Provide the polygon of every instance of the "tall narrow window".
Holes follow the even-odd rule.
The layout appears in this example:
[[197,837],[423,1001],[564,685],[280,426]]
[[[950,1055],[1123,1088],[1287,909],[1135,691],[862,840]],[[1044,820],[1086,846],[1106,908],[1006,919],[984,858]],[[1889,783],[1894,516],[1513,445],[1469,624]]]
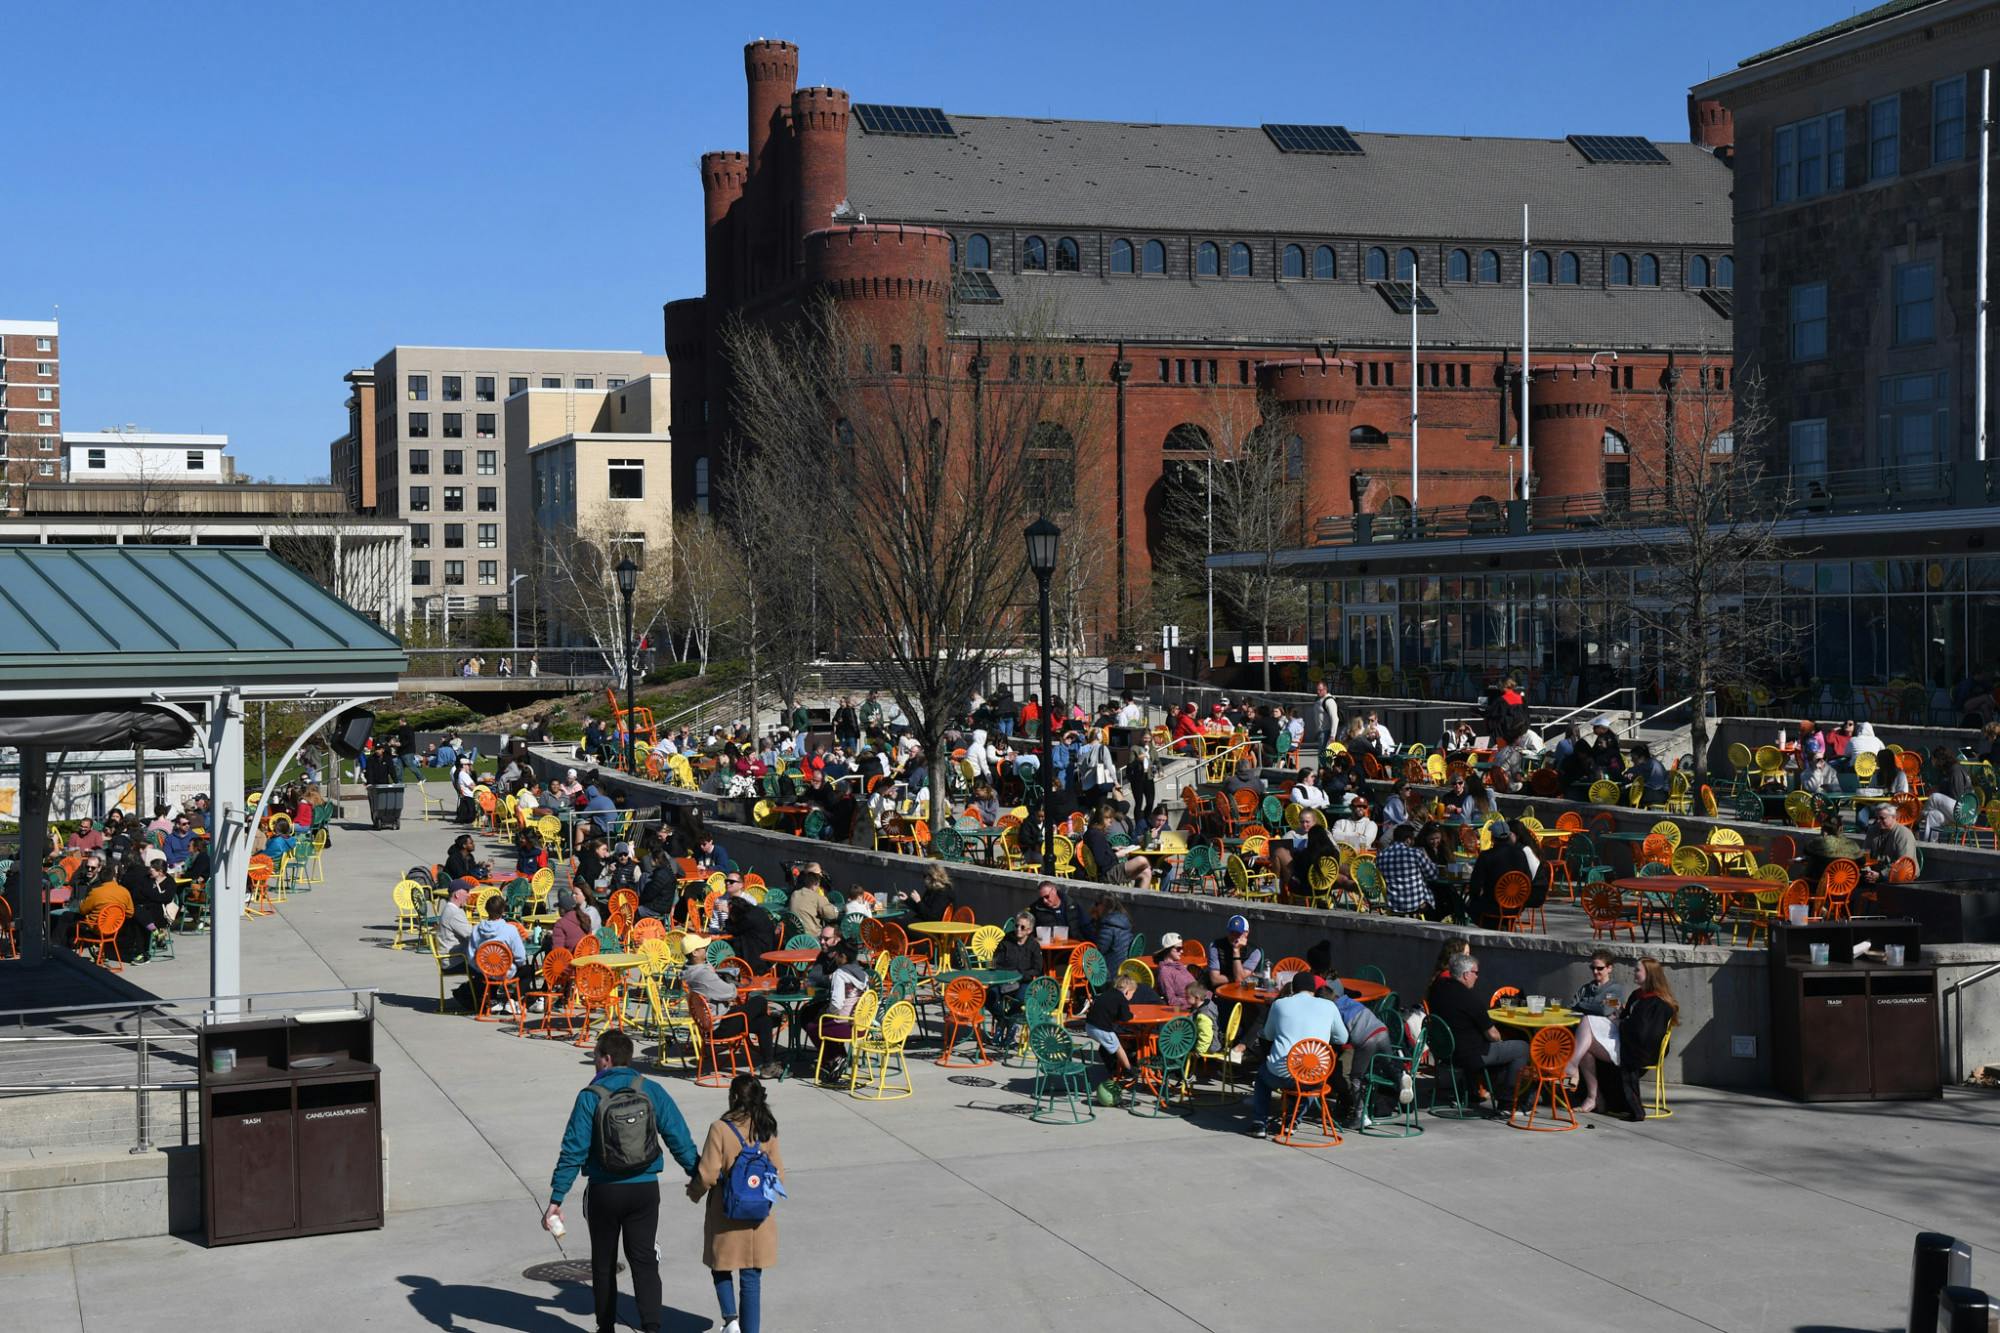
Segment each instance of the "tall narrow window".
[[1220,271],[1220,249],[1214,242],[1204,242],[1198,247],[1196,269],[1198,276],[1218,276]]
[[1134,272],[1134,256],[1131,241],[1121,238],[1113,242],[1111,254],[1111,271],[1115,274],[1130,274]]
[[1249,277],[1253,275],[1252,256],[1250,248],[1246,243],[1238,242],[1231,244],[1229,252],[1229,272],[1231,277]]
[[1687,284],[1691,289],[1707,288],[1710,284],[1710,264],[1705,256],[1696,255],[1689,260]]
[[705,514],[710,512],[709,460],[705,457],[700,457],[695,460],[693,468],[693,507],[695,512]]
[[1551,257],[1547,251],[1536,250],[1532,253],[1530,263],[1530,281],[1535,284],[1545,285],[1551,282]]
[[1901,265],[1895,269],[1893,276],[1894,344],[1901,345],[1930,342],[1934,337],[1934,267],[1929,261]]
[[1163,242],[1156,239],[1147,241],[1143,248],[1143,272],[1149,274],[1164,274],[1166,270],[1166,251]]
[[1305,274],[1305,260],[1303,248],[1295,244],[1287,244],[1282,251],[1281,270],[1282,276],[1290,279],[1303,278]]
[[1609,268],[1608,285],[1617,286],[1631,286],[1633,279],[1633,266],[1630,256],[1622,253],[1616,253],[1611,256]]
[[1388,258],[1386,250],[1381,247],[1370,247],[1366,254],[1365,265],[1365,278],[1369,281],[1380,281],[1388,279]]
[[1501,281],[1501,264],[1498,252],[1492,249],[1486,249],[1481,252],[1479,260],[1479,282],[1484,283],[1497,283]]
[[1791,359],[1795,362],[1824,360],[1827,348],[1827,284],[1822,282],[1793,286],[1790,293],[1790,337]]
[[1337,262],[1334,249],[1327,245],[1321,245],[1314,250],[1313,275],[1316,280],[1334,280],[1337,276]]
[[1869,179],[1876,180],[1891,178],[1899,174],[1900,114],[1900,96],[1894,94],[1869,102],[1868,113],[1869,139]]
[[1416,252],[1407,246],[1398,250],[1396,261],[1396,275],[1398,280],[1408,282],[1415,278],[1417,270],[1417,259]]
[[968,238],[966,254],[966,267],[973,270],[988,270],[991,266],[991,258],[990,243],[987,237],[982,234],[974,234]]
[[1023,244],[1021,268],[1025,271],[1045,271],[1048,265],[1046,245],[1040,236],[1029,236]]
[[1657,257],[1651,254],[1644,254],[1639,257],[1637,280],[1639,285],[1653,287],[1660,285],[1660,266]]
[[1794,482],[1808,485],[1825,480],[1828,469],[1828,441],[1827,422],[1823,419],[1793,421],[1788,428],[1788,441],[1790,469]]
[[1931,138],[1933,163],[1958,160],[1965,155],[1966,76],[1960,75],[1934,84],[1932,90]]
[[1717,260],[1715,272],[1715,282],[1718,287],[1725,288],[1733,288],[1734,282],[1734,265],[1733,256],[1726,255]]
[[1580,285],[1580,261],[1574,252],[1565,251],[1560,254],[1558,265],[1558,280],[1561,285]]
[[1055,258],[1056,271],[1075,272],[1080,270],[1080,251],[1076,241],[1069,237],[1062,237],[1057,242]]
[[1462,249],[1455,249],[1450,252],[1447,271],[1448,280],[1455,282],[1469,282],[1471,277],[1471,260],[1468,252]]

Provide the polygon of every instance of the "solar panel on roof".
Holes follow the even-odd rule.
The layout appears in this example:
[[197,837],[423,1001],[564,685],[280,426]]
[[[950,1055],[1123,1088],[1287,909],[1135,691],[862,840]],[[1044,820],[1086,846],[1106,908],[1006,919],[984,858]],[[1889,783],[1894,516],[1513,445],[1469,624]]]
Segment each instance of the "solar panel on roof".
[[952,125],[940,108],[895,106],[880,104],[857,104],[852,108],[866,133],[898,135],[910,137],[956,137]]
[[954,292],[955,298],[962,304],[1001,304],[1004,298],[987,272],[978,270],[962,270],[955,275]]
[[1668,159],[1651,141],[1642,136],[1570,135],[1567,140],[1592,163],[1608,163],[1659,165],[1668,164]]
[[1702,288],[1699,294],[1706,303],[1725,319],[1733,319],[1733,290],[1712,288]]
[[1419,288],[1412,292],[1412,285],[1405,281],[1379,281],[1374,284],[1378,292],[1397,314],[1410,314],[1413,300],[1417,314],[1438,314],[1438,308],[1428,293]]
[[1363,150],[1350,132],[1341,125],[1298,125],[1265,123],[1262,127],[1280,152],[1364,156]]

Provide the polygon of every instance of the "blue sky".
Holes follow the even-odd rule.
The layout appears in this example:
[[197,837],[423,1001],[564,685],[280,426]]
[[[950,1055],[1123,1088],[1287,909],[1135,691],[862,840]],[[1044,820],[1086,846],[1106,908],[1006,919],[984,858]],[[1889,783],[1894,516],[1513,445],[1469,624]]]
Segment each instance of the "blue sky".
[[327,471],[326,444],[344,428],[342,374],[398,343],[661,349],[660,305],[701,288],[699,152],[745,144],[741,43],[765,35],[801,45],[801,82],[840,85],[860,100],[932,105],[973,113],[1221,123],[1334,122],[1365,130],[1539,136],[1598,131],[1685,140],[1685,88],[1749,54],[1854,12],[1853,4],[1698,0],[1580,9],[1572,4],[1005,6],[916,7],[566,3],[104,3],[82,0],[10,11],[8,47],[37,55],[10,65],[10,104],[33,110],[9,138],[9,230],[26,243],[0,272],[0,318],[44,318],[61,306],[65,428],[88,431],[115,424],[230,433],[241,464],[256,474],[301,481]]

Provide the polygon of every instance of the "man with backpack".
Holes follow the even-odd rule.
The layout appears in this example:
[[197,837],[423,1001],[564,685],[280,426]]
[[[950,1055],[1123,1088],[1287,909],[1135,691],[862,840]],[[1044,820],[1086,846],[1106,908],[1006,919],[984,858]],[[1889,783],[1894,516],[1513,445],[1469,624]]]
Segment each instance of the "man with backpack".
[[565,1129],[543,1224],[553,1231],[562,1216],[562,1202],[581,1169],[588,1182],[584,1208],[589,1232],[597,1330],[610,1333],[616,1326],[617,1300],[616,1260],[620,1237],[632,1273],[641,1329],[653,1333],[661,1327],[662,1292],[656,1240],[660,1200],[659,1179],[667,1153],[691,1177],[701,1160],[680,1111],[664,1089],[629,1068],[635,1045],[623,1031],[611,1028],[600,1035],[594,1046],[595,1078],[577,1096]]

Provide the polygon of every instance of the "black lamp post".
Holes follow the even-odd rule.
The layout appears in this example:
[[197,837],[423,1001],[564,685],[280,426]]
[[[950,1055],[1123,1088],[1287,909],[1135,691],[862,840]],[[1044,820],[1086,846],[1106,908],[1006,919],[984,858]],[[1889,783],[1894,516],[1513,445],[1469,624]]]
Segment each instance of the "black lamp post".
[[1039,583],[1042,718],[1040,751],[1042,855],[1041,868],[1044,875],[1053,876],[1056,872],[1053,832],[1049,817],[1049,793],[1054,774],[1052,763],[1052,737],[1055,721],[1052,711],[1050,581],[1057,564],[1060,529],[1043,515],[1025,530],[1029,565]]
[[639,570],[635,563],[628,556],[616,567],[615,574],[622,601],[626,706],[626,769],[628,773],[636,773],[636,748],[634,665],[636,656],[632,631],[632,607]]

